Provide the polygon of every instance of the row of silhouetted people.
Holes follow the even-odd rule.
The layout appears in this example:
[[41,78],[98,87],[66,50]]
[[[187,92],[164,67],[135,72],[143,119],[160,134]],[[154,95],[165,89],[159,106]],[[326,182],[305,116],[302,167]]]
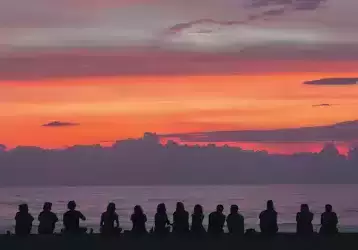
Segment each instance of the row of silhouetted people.
[[[155,215],[153,232],[159,234],[168,234],[172,226],[172,232],[180,234],[188,233],[199,234],[207,233],[203,224],[204,214],[202,205],[195,205],[194,210],[191,216],[191,227],[189,224],[189,213],[186,211],[183,203],[178,202],[173,217],[173,223],[169,222],[165,204],[163,203],[159,204]],[[244,217],[240,214],[238,205],[231,205],[230,213],[227,217],[223,214],[224,209],[223,205],[218,205],[215,211],[209,214],[208,233],[218,235],[224,233],[224,226],[226,221],[229,233],[235,235],[241,235],[245,234]],[[86,220],[86,218],[80,211],[76,210],[76,202],[70,201],[67,206],[69,210],[63,214],[63,233],[84,233],[88,230],[80,225],[80,220]],[[116,207],[114,203],[109,203],[106,210],[101,216],[100,226],[102,234],[119,234],[122,230],[120,227],[118,214],[116,212]],[[278,232],[277,214],[273,203],[270,199],[267,203],[267,208],[259,214],[261,234],[273,235]],[[59,220],[56,214],[52,212],[52,203],[46,202],[43,207],[43,211],[38,216],[39,223],[38,230],[38,234],[53,234],[56,224]],[[31,233],[32,225],[34,218],[29,212],[27,204],[21,204],[15,218],[16,222],[15,231],[16,235],[26,235]],[[308,204],[302,204],[300,212],[298,212],[296,217],[297,227],[297,233],[301,235],[308,235],[314,232],[312,223],[314,215],[309,209]],[[337,226],[338,220],[336,213],[332,211],[332,205],[325,205],[325,211],[321,216],[321,226],[320,233],[325,234],[334,234],[338,232]],[[132,228],[131,232],[137,234],[143,234],[147,233],[146,224],[147,218],[140,205],[136,205],[131,216]]]

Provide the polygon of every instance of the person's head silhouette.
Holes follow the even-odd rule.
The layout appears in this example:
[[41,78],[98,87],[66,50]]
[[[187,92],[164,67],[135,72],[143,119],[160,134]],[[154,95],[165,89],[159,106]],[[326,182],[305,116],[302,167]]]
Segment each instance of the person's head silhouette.
[[332,205],[328,204],[326,205],[325,206],[325,211],[328,212],[332,212]]
[[274,210],[274,204],[272,200],[268,200],[267,203],[267,210]]
[[219,204],[220,205],[217,205],[216,211],[220,213],[222,213],[224,209],[223,205]]
[[185,211],[185,208],[183,203],[181,202],[177,202],[176,206],[176,210],[177,212],[181,212]]
[[196,204],[194,207],[194,214],[198,214],[199,215],[203,214],[203,208],[200,204]]
[[302,204],[301,207],[300,211],[301,209],[301,212],[309,212],[309,208],[308,204]]
[[52,209],[52,203],[50,202],[45,202],[43,206],[43,210],[46,211],[51,211]]
[[29,209],[27,204],[20,204],[18,208],[20,213],[28,213]]
[[107,207],[107,212],[110,213],[114,213],[116,209],[116,207],[115,203],[111,202],[110,202]]
[[164,203],[160,203],[159,205],[158,203],[157,209],[157,213],[160,214],[165,214],[166,212],[166,207]]
[[134,208],[134,214],[140,215],[143,214],[143,210],[141,206],[140,205],[136,205]]
[[70,210],[75,210],[76,206],[76,205],[75,201],[71,200],[73,201],[69,201],[67,205],[67,208]]
[[238,205],[234,205],[236,204],[232,205],[231,205],[230,209],[230,213],[233,214],[237,214],[239,209]]

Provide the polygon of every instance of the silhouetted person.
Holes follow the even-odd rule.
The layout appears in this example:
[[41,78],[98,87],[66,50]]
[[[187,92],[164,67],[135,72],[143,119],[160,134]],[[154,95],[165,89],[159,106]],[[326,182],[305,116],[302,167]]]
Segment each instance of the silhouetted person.
[[218,205],[215,212],[213,212],[209,215],[209,219],[208,232],[212,234],[221,234],[223,233],[223,229],[225,222],[225,216],[223,213],[224,208],[223,205]]
[[15,234],[21,236],[25,236],[30,234],[31,232],[32,227],[32,223],[34,219],[33,217],[29,212],[28,205],[26,204],[22,204],[20,205],[19,206],[19,210],[16,214],[15,219],[16,223],[15,228]]
[[244,235],[245,230],[244,227],[244,217],[237,211],[239,211],[239,207],[236,205],[231,205],[230,212],[230,213],[227,217],[227,226],[230,234],[235,235]]
[[313,219],[314,216],[312,212],[310,212],[309,207],[307,204],[302,204],[301,207],[300,212],[298,212],[296,216],[297,228],[297,234],[302,235],[311,235],[313,232],[313,227],[312,223]]
[[188,233],[189,231],[189,214],[185,209],[184,204],[181,202],[177,202],[176,206],[176,210],[173,214],[173,232],[178,233]]
[[204,214],[203,213],[203,209],[201,205],[197,204],[196,206],[195,204],[194,210],[192,215],[192,219],[191,232],[196,234],[200,234],[205,233],[205,229],[203,225]]
[[260,221],[260,229],[262,234],[267,235],[274,235],[278,232],[277,217],[277,213],[274,208],[274,205],[272,200],[268,200],[270,201],[267,201],[267,209],[260,213],[259,217]]
[[45,202],[43,207],[43,211],[41,212],[40,213],[38,217],[39,222],[38,233],[41,234],[53,234],[55,228],[55,224],[58,222],[58,218],[55,213],[52,212],[52,203],[48,202]]
[[325,211],[321,216],[321,224],[320,233],[324,235],[333,235],[337,233],[338,233],[337,224],[338,226],[338,218],[335,212],[332,211],[332,206],[329,204],[328,203],[325,207]]
[[167,215],[166,211],[166,207],[164,203],[162,203],[157,206],[157,212],[155,215],[155,230],[154,228],[155,233],[162,234],[166,234],[170,231],[168,226],[170,225],[170,222]]
[[76,205],[75,201],[69,201],[67,207],[68,207],[68,211],[64,214],[63,218],[63,222],[65,230],[65,232],[76,233],[84,233],[88,230],[86,228],[80,227],[79,223],[80,219],[82,220],[86,220],[85,216],[79,211],[75,210],[76,209]]
[[147,218],[143,211],[142,207],[138,205],[137,204],[134,208],[134,211],[132,215],[131,214],[132,228],[132,232],[136,234],[143,234],[147,233],[146,226]]
[[106,211],[102,213],[101,218],[100,225],[101,233],[107,235],[119,234],[120,233],[122,229],[119,226],[119,217],[117,213],[116,212],[116,208],[115,204],[111,202],[111,203],[108,204]]

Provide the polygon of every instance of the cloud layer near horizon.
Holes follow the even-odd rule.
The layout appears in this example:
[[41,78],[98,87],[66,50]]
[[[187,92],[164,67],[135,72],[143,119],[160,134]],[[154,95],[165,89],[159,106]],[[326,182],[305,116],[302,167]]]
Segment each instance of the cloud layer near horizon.
[[0,186],[15,185],[113,185],[185,184],[190,185],[194,184],[211,185],[215,184],[274,183],[357,183],[358,171],[356,167],[358,160],[358,148],[351,149],[347,157],[340,154],[334,144],[328,144],[318,153],[308,153],[289,155],[268,154],[261,151],[245,151],[238,148],[205,146],[182,146],[170,143],[166,145],[160,145],[157,136],[148,134],[142,138],[134,140],[124,140],[116,142],[113,146],[105,148],[99,145],[83,146],[75,146],[60,150],[48,150],[37,147],[18,147],[5,152],[0,149]]

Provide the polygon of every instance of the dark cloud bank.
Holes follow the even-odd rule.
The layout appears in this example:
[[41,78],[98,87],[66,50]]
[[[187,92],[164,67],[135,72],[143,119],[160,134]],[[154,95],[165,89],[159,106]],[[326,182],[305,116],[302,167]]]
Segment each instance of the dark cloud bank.
[[[171,140],[165,145],[159,144],[160,136],[148,133],[142,138],[115,142],[112,147],[102,147],[98,145],[88,146],[75,146],[60,150],[47,150],[35,147],[20,147],[7,151],[0,146],[0,186],[34,185],[156,185],[167,184],[171,185],[228,184],[271,184],[294,183],[358,183],[358,148],[352,148],[347,156],[340,155],[333,144],[327,144],[320,153],[302,153],[291,155],[285,155],[269,154],[263,151],[246,151],[239,148],[217,147],[210,145],[201,147],[195,146],[177,145]],[[357,123],[344,123],[336,126],[351,128],[353,126],[357,129]]]

